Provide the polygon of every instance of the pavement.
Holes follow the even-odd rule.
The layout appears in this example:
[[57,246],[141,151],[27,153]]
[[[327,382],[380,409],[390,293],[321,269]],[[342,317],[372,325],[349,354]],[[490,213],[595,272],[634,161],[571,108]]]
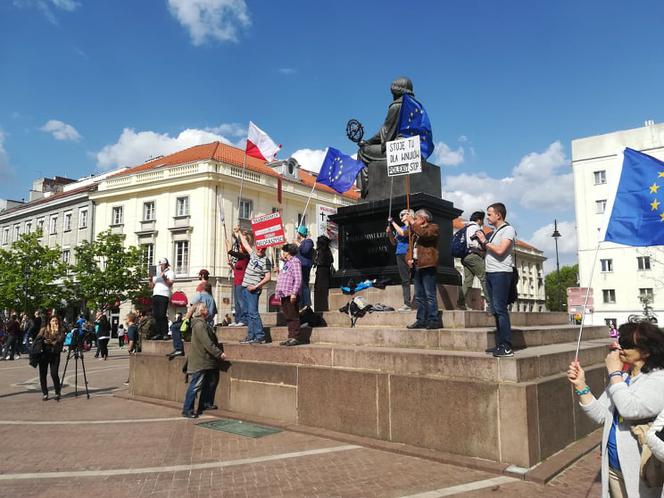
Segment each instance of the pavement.
[[[600,495],[598,450],[593,450],[546,485],[371,448],[306,433],[286,431],[255,439],[212,430],[196,425],[213,417],[192,420],[181,418],[180,409],[116,397],[128,389],[123,384],[128,378],[128,354],[115,346],[107,361],[96,360],[91,353],[84,356],[91,397],[86,399],[80,363],[78,372],[79,396],[74,395],[74,365],[69,364],[61,401],[42,401],[37,370],[30,367],[25,357],[14,361],[0,361],[0,497],[200,497],[386,497],[431,498],[447,496],[479,497],[496,496],[525,497],[584,497]],[[60,372],[64,367],[66,357],[63,353]]]

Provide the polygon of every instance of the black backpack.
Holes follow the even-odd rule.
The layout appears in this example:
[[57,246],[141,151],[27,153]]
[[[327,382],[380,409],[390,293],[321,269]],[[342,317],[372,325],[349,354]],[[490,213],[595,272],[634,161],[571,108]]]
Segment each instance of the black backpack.
[[466,233],[468,226],[467,224],[466,226],[456,232],[453,236],[451,242],[451,253],[453,257],[458,258],[463,258],[468,255],[469,251],[467,243]]

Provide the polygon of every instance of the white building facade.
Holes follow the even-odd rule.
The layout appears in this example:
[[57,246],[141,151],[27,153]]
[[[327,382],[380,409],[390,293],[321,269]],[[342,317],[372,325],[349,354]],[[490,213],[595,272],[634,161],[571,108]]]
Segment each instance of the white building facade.
[[643,313],[640,296],[652,296],[652,305],[661,325],[664,321],[664,246],[646,247],[633,247],[607,242],[600,243],[594,270],[593,264],[598,246],[599,233],[607,218],[620,178],[622,151],[626,146],[664,161],[664,125],[648,122],[644,127],[574,140],[572,144],[572,154],[577,232],[580,287],[587,287],[592,278],[592,306],[588,306],[590,313],[586,315],[585,324],[602,325],[612,321],[618,324],[626,322],[629,315]]

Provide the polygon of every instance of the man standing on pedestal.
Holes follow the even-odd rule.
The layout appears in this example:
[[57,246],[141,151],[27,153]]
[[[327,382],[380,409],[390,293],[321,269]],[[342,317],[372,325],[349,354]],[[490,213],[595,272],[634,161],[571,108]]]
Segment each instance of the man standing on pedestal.
[[476,232],[483,230],[485,213],[482,211],[475,211],[470,218],[470,222],[465,229],[466,231],[466,243],[469,253],[460,260],[464,268],[464,276],[462,290],[459,296],[457,308],[463,310],[467,309],[467,296],[472,286],[475,276],[479,279],[483,294],[489,311],[492,311],[490,298],[486,287],[485,268],[485,252],[480,243]]
[[160,273],[151,279],[149,285],[153,290],[152,302],[153,316],[155,321],[156,335],[163,339],[168,337],[168,324],[167,313],[172,287],[175,277],[173,270],[169,266],[169,262],[167,258],[161,258],[158,263],[160,268]]
[[486,278],[487,288],[496,323],[496,346],[486,351],[497,357],[510,357],[514,355],[512,349],[512,333],[509,312],[507,308],[512,283],[514,262],[513,251],[516,234],[514,228],[505,221],[506,215],[506,206],[502,203],[494,203],[487,208],[487,218],[489,223],[496,228],[488,240],[482,231],[478,231],[477,235],[486,252],[485,262],[486,266]]

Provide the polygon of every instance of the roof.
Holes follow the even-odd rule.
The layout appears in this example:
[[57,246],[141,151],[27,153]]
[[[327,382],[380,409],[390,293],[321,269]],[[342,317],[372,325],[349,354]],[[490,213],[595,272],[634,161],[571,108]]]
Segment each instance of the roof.
[[[160,157],[118,173],[113,177],[128,175],[163,167],[168,167],[205,160],[214,160],[242,168],[246,159],[246,169],[259,173],[277,178],[282,176],[268,166],[265,161],[246,155],[245,151],[236,147],[217,141],[211,143],[199,145],[184,149],[169,155]],[[360,198],[359,194],[353,190],[340,194],[325,185],[316,184],[316,189],[325,192],[342,196],[349,199],[356,200]],[[306,186],[313,187],[316,177],[313,173],[300,169],[299,174],[300,181]],[[285,182],[289,180],[284,178]]]
[[88,185],[67,191],[56,192],[46,197],[42,197],[33,201],[5,210],[0,213],[0,216],[4,216],[36,206],[49,203],[53,201],[61,199],[81,193],[96,188],[96,184],[92,185]]
[[[523,249],[535,251],[540,252],[544,252],[539,249],[517,238],[516,242],[516,246],[517,246]],[[453,231],[459,230],[465,226],[468,222],[460,217],[458,217],[453,220]],[[487,235],[493,231],[489,226],[484,226],[483,230]]]

